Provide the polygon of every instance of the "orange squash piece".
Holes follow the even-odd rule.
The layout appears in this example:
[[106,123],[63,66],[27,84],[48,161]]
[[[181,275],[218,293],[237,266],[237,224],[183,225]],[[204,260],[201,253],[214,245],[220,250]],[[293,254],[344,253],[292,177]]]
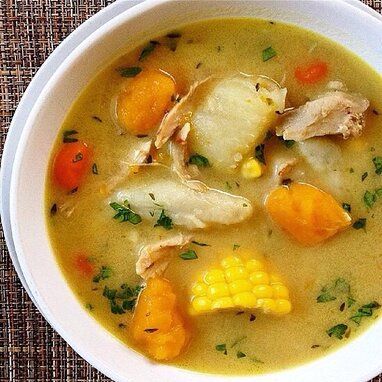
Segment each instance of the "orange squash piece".
[[117,99],[117,116],[119,124],[128,131],[134,134],[146,134],[156,127],[163,117],[168,109],[171,105],[171,99],[176,91],[175,83],[171,76],[159,70],[144,70],[132,79],[124,90],[119,95]]
[[274,189],[268,196],[265,203],[266,209],[274,221],[283,229],[295,238],[300,243],[307,246],[311,246],[323,241],[349,226],[351,223],[351,218],[349,214],[341,208],[341,207],[331,195],[311,185],[302,183],[292,183],[289,187],[283,186]]
[[179,355],[189,342],[190,336],[189,328],[177,305],[176,297],[169,281],[163,278],[152,278],[148,280],[146,288],[142,291],[139,297],[130,328],[131,334],[138,346],[154,359],[162,361],[170,360]]

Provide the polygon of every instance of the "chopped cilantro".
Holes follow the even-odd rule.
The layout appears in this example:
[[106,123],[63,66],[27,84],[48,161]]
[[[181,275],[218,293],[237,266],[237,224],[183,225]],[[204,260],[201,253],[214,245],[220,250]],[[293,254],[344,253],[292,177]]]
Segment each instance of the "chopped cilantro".
[[350,308],[356,301],[354,298],[350,297],[348,297],[347,302],[347,307]]
[[238,250],[236,249],[240,248],[240,245],[238,244],[233,244],[233,251]]
[[335,286],[334,286],[337,291],[344,293],[349,293],[350,291],[350,286],[348,282],[343,278],[337,278],[335,282]]
[[276,51],[270,46],[262,51],[262,58],[263,62],[265,62],[269,60],[277,55]]
[[93,115],[92,118],[93,119],[98,122],[101,123],[102,123],[102,119],[95,115]]
[[160,215],[154,227],[160,226],[168,230],[172,229],[173,227],[172,219],[166,215],[164,210],[162,210]]
[[209,246],[211,245],[205,243],[194,241],[191,242],[194,244],[202,247]]
[[364,194],[363,198],[364,204],[365,204],[367,208],[372,208],[377,199],[377,198],[376,194],[369,191],[366,191]]
[[191,249],[189,249],[189,250],[185,252],[180,254],[179,257],[184,260],[191,260],[198,259],[198,257],[195,251]]
[[345,334],[346,330],[347,332],[348,326],[345,324],[338,324],[327,330],[327,334],[331,337],[333,336],[341,340]]
[[191,156],[190,155],[189,162],[187,163],[195,165],[199,167],[210,167],[210,165],[209,160],[205,157],[199,154],[195,154]]
[[375,309],[379,309],[381,306],[378,302],[374,301],[370,303],[362,306],[357,310],[357,311],[350,319],[354,322],[359,325],[363,317],[371,317]]
[[85,305],[85,308],[90,311],[93,311],[94,310],[94,306],[92,304],[88,303]]
[[158,46],[160,42],[156,41],[150,41],[143,49],[141,52],[138,60],[141,61],[145,60],[154,50],[157,44]]
[[98,175],[99,174],[98,171],[98,167],[96,163],[93,163],[92,168],[92,172],[94,175]]
[[378,198],[381,197],[382,197],[382,188],[378,188],[380,189],[376,189],[375,192],[375,193]]
[[350,173],[354,173],[354,169],[352,168],[350,168],[349,171]]
[[219,344],[215,346],[215,349],[220,352],[223,352],[224,355],[227,355],[227,351],[226,344]]
[[354,222],[352,226],[354,229],[358,230],[366,227],[366,218],[360,218]]
[[346,211],[350,213],[351,211],[351,205],[347,203],[342,203],[342,208]]
[[126,68],[122,68],[118,70],[121,76],[124,77],[130,78],[134,77],[139,74],[142,70],[142,68],[138,67],[128,67]]
[[295,143],[295,141],[293,140],[284,140],[282,136],[279,136],[278,138],[280,142],[282,142],[285,146],[287,148],[291,148]]
[[265,145],[263,144],[259,144],[261,145],[256,146],[255,151],[255,158],[261,162],[261,163],[265,165],[266,164],[264,152]]
[[123,205],[113,202],[109,204],[111,208],[115,210],[117,213],[112,217],[115,219],[119,219],[121,223],[122,222],[127,222],[127,221],[134,225],[139,224],[142,220],[141,216],[132,211],[129,204],[127,200],[125,200]]
[[78,134],[78,131],[74,130],[65,130],[63,133],[63,142],[66,143],[71,143],[76,142],[79,140],[76,138],[71,136]]
[[375,167],[375,173],[379,175],[382,174],[382,157],[378,156],[372,159],[373,162]]
[[100,269],[98,274],[93,277],[93,282],[97,283],[110,277],[111,277],[112,273],[112,271],[110,267],[106,266],[102,266]]
[[246,354],[240,351],[236,351],[238,352],[236,354],[237,358],[242,358],[246,357]]
[[138,296],[142,288],[141,286],[137,286],[133,288],[126,284],[122,284],[119,290],[117,289],[112,289],[105,285],[103,292],[103,296],[109,300],[110,305],[110,309],[113,314],[123,314],[134,309],[136,302]]
[[367,177],[368,176],[368,172],[364,172],[361,177],[361,181],[363,182]]
[[318,304],[319,303],[323,303],[331,301],[336,300],[336,297],[331,294],[331,293],[326,291],[319,295],[316,300]]

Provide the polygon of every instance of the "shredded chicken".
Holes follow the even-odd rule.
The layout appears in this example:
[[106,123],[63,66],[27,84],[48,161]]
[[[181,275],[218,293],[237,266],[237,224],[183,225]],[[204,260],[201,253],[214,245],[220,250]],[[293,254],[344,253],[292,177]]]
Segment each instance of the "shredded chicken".
[[198,87],[208,81],[211,77],[207,77],[206,79],[197,82],[193,84],[190,88],[188,92],[167,114],[163,119],[158,130],[157,135],[155,142],[155,147],[159,149],[168,141],[175,132],[177,128],[181,125],[181,119],[185,117],[190,111],[190,100],[193,95]]
[[277,175],[281,178],[282,178],[289,174],[293,168],[297,163],[298,162],[297,158],[293,158],[282,163],[277,166]]
[[342,91],[329,91],[313,101],[309,101],[305,104],[287,114],[284,120],[276,129],[276,134],[283,137],[286,140],[302,141],[315,136],[320,136],[338,134],[342,134],[345,139],[351,136],[359,136],[365,125],[365,121],[364,114],[369,106],[369,101],[360,95],[347,93]]
[[192,241],[192,236],[179,233],[179,234],[145,246],[140,249],[139,256],[136,266],[136,273],[144,279],[162,275],[166,269],[172,257],[175,253],[174,249],[183,247]]
[[218,224],[227,225],[239,223],[247,219],[252,215],[253,209],[250,201],[243,197],[230,194],[222,191],[209,188],[201,182],[194,180],[205,187],[205,191],[201,192],[191,188],[186,184],[168,178],[159,180],[148,178],[144,185],[124,190],[117,192],[113,200],[123,201],[128,199],[132,209],[143,217],[150,219],[157,219],[163,209],[165,215],[171,218],[174,225],[184,226],[190,229],[205,228],[209,226]]
[[131,175],[138,172],[138,167],[141,165],[146,163],[149,157],[152,146],[152,141],[146,141],[141,143],[141,145],[132,151],[128,156],[128,162],[121,162],[121,167],[119,172],[108,180],[106,184],[103,184],[101,188],[101,192],[106,195],[113,191],[117,186]]

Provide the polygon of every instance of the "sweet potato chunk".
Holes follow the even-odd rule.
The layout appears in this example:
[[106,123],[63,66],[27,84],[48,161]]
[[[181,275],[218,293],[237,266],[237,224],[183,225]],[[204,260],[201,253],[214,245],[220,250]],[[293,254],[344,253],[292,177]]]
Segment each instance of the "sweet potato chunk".
[[168,75],[161,71],[149,70],[144,70],[132,80],[124,90],[119,95],[117,101],[117,116],[119,124],[125,129],[134,134],[145,134],[156,128],[171,104],[171,98],[175,93],[175,84],[173,79]]
[[134,314],[130,329],[133,338],[142,350],[144,350],[148,355],[157,360],[170,360],[178,356],[188,343],[190,336],[190,330],[177,305],[176,297],[168,280],[159,277],[149,279],[146,287],[140,295]]
[[303,245],[309,246],[317,244],[334,235],[339,231],[347,227],[351,224],[351,217],[341,207],[331,195],[311,185],[300,183],[294,183],[288,187],[283,186],[275,189],[268,195],[266,202],[266,209],[276,223]]

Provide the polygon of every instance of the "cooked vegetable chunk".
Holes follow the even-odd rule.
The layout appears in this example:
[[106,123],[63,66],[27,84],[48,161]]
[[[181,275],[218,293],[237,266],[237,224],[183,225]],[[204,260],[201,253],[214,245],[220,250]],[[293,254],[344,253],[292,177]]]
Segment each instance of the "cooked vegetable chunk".
[[267,197],[265,205],[268,212],[274,221],[283,229],[295,238],[300,243],[308,246],[317,244],[329,238],[347,227],[351,225],[351,217],[336,201],[331,195],[310,185],[301,183],[293,183],[288,187],[284,186],[276,188]]
[[306,66],[300,66],[295,69],[295,76],[300,83],[307,84],[313,84],[318,82],[322,80],[327,76],[328,70],[328,66],[324,61],[318,61],[313,63]]
[[170,282],[163,278],[152,278],[147,282],[147,286],[140,294],[134,313],[130,329],[132,337],[139,347],[151,357],[157,360],[171,360],[180,354],[185,348],[190,338],[190,329],[179,309],[176,296],[173,291]]
[[285,104],[286,89],[281,89],[272,81],[263,77],[253,78],[241,76],[236,76],[209,82],[209,89],[205,90],[205,94],[201,99],[193,113],[191,120],[192,128],[190,134],[190,144],[193,150],[208,158],[214,169],[227,170],[237,167],[245,155],[256,146],[262,142],[268,130],[276,120],[277,116],[276,111],[283,112]]
[[241,309],[261,309],[264,313],[279,314],[288,314],[291,310],[291,304],[289,298],[289,291],[276,275],[268,273],[265,262],[255,259],[250,259],[244,262],[239,256],[228,256],[221,261],[220,267],[208,270],[204,275],[203,279],[199,280],[192,286],[191,311],[194,314],[201,314],[228,309],[240,308]]
[[[253,210],[250,201],[243,197],[234,195],[206,187],[206,191],[198,191],[193,189],[182,183],[169,179],[149,179],[145,185],[139,187],[131,188],[121,191],[116,194],[116,198],[121,201],[128,200],[132,207],[138,214],[153,219],[149,212],[157,211],[156,215],[161,211],[165,211],[165,214],[172,219],[173,224],[186,227],[190,229],[203,228],[216,224],[230,225],[244,221],[251,216]],[[156,195],[154,204],[150,194]]]
[[64,143],[54,158],[53,171],[54,179],[57,185],[58,185],[65,190],[70,191],[75,189],[80,186],[84,178],[90,169],[92,156],[92,151],[86,143],[79,141],[71,143]]
[[158,70],[144,70],[130,81],[119,95],[117,101],[116,110],[118,122],[124,129],[134,134],[145,134],[156,128],[158,124],[171,104],[171,98],[175,93],[176,89],[174,80],[167,74]]

